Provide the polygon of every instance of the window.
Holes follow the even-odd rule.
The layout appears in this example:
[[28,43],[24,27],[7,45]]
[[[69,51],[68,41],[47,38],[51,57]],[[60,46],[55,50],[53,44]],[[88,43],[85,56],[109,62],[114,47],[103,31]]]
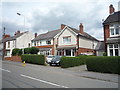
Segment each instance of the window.
[[5,54],[5,56],[10,56],[10,50],[7,50]]
[[71,36],[67,37],[63,37],[63,43],[70,43],[71,41]]
[[118,24],[116,25],[110,25],[110,36],[113,36],[120,35],[120,25]]
[[8,42],[8,48],[10,48],[10,42]]
[[108,56],[120,56],[120,44],[109,44],[108,51]]
[[46,44],[50,45],[51,44],[51,40],[48,40],[47,39]]

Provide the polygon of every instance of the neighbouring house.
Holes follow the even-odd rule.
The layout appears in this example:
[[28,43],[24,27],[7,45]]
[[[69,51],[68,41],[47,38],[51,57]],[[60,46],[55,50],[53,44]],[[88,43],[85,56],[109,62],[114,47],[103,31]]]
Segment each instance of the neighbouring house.
[[31,41],[34,37],[35,36],[31,33],[27,31],[25,32],[16,31],[18,32],[15,32],[14,36],[6,38],[5,40],[4,38],[5,46],[5,59],[7,57],[8,58],[12,56],[12,50],[15,48],[19,48],[20,49],[24,48],[31,47]]
[[88,34],[89,33],[84,32],[84,29],[82,23],[79,25],[79,30],[76,29],[66,25],[62,24],[61,26],[61,30],[62,30],[59,34],[57,38],[58,42],[57,40],[57,55],[64,56],[76,56],[81,54],[82,55],[94,55],[95,53],[95,48],[99,41],[95,38]]
[[39,48],[39,53],[37,54],[52,55],[69,56],[75,56],[81,54],[89,55],[93,55],[97,53],[95,53],[95,48],[97,45],[99,41],[95,38],[83,31],[83,25],[81,24],[80,23],[79,30],[76,29],[63,24],[62,23],[60,29],[47,32],[48,33],[41,34],[37,36],[37,34],[35,34],[35,37],[37,37],[32,40],[32,46],[34,46],[38,48]]
[[96,47],[95,46],[96,56],[103,56],[104,52],[105,52],[104,41],[99,41]]
[[30,42],[32,42],[32,46],[34,46],[38,48],[39,48],[39,50],[38,54],[42,54],[47,56],[48,55],[56,55],[57,51],[56,53],[56,41],[57,43],[56,38],[57,34],[62,30],[60,29],[56,30],[46,32],[48,33],[41,34],[37,36],[37,33],[35,33],[35,38]]
[[104,37],[105,51],[106,52],[108,56],[120,56],[120,11],[115,12],[115,9],[112,4],[111,6],[110,4],[109,9],[109,15],[103,23],[104,31]]

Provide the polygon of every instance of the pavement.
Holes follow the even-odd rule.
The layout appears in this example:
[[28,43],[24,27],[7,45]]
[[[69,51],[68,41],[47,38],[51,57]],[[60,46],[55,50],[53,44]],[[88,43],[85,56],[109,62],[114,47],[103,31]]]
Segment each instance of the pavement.
[[119,79],[120,79],[120,75],[116,74],[103,73],[97,72],[87,71],[86,65],[81,65],[83,66],[78,66],[65,69],[68,70],[79,73],[80,76],[93,79],[97,79],[100,80],[113,82],[118,83]]
[[[59,67],[55,67],[38,65],[30,64],[26,64],[26,66],[22,66],[22,63],[18,62],[8,61],[2,61],[2,68],[1,70],[3,71],[2,84],[3,88],[38,88],[118,88],[118,83],[117,81],[118,75],[114,74],[106,74],[91,72],[86,71],[86,66],[83,65],[83,66],[76,67],[64,69]],[[111,78],[113,79],[110,79]]]

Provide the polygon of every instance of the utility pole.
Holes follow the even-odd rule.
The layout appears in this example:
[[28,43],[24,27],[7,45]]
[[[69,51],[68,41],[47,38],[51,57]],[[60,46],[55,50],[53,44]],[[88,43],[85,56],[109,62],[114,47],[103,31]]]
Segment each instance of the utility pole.
[[2,56],[2,60],[4,60],[5,52],[5,30],[6,28],[4,26],[3,30],[2,41],[3,45]]

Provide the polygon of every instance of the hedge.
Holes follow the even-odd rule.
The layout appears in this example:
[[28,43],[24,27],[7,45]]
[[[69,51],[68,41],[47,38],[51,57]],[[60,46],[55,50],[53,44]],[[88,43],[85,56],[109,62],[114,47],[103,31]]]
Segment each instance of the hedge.
[[83,65],[85,64],[85,60],[86,56],[80,56],[78,57],[62,57],[60,63],[61,67],[64,68],[72,67],[76,66]]
[[87,57],[86,59],[86,63],[88,71],[92,71],[105,73],[109,73],[120,74],[120,56],[93,56],[91,57]]
[[21,56],[22,60],[22,62],[25,61],[25,62],[34,64],[45,65],[45,59],[44,55],[35,55],[29,54],[25,54]]

